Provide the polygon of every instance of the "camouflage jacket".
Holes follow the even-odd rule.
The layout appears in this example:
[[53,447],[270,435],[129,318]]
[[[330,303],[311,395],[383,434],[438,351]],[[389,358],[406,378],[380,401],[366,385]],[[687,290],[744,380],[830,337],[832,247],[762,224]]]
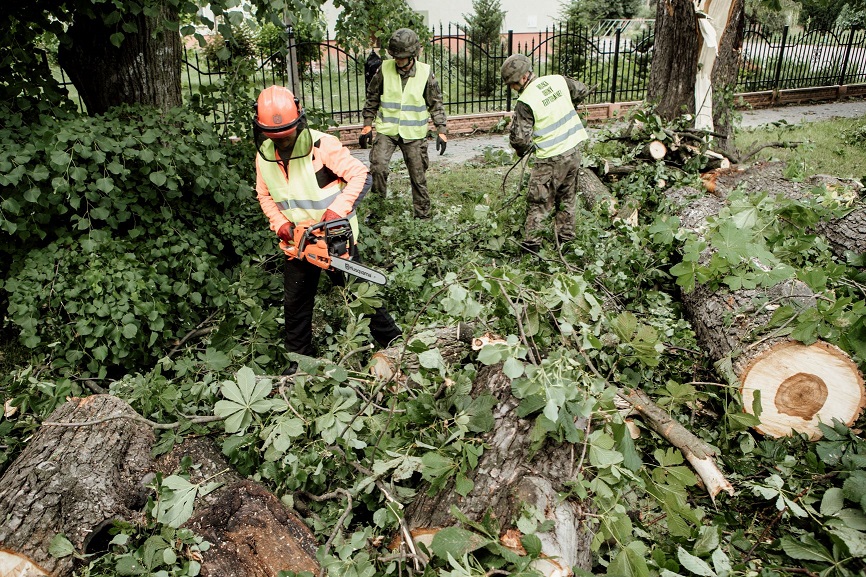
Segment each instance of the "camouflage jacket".
[[[424,97],[430,115],[438,133],[447,134],[446,122],[447,120],[440,88],[431,68],[430,75],[425,86]],[[380,67],[372,77],[366,91],[366,101],[362,113],[364,126],[372,126],[380,106],[384,85],[384,81]],[[408,77],[415,75],[417,67],[413,64],[412,68],[405,74],[401,74],[402,85],[405,87]]]
[[[532,145],[532,138],[535,120],[531,108],[523,102],[516,102],[509,138],[510,143],[520,157],[528,152]],[[586,85],[569,77],[564,76],[569,89],[571,99],[575,108],[588,96],[589,90]]]

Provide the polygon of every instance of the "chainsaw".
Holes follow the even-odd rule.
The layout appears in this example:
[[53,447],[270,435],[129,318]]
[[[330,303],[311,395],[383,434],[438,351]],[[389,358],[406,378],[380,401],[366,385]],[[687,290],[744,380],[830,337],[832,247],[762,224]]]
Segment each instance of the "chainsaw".
[[354,243],[354,238],[348,219],[342,218],[323,222],[309,221],[296,224],[293,231],[293,245],[285,246],[284,251],[289,258],[301,259],[326,270],[338,270],[376,284],[383,285],[387,284],[387,279],[382,273],[351,260],[350,251]]

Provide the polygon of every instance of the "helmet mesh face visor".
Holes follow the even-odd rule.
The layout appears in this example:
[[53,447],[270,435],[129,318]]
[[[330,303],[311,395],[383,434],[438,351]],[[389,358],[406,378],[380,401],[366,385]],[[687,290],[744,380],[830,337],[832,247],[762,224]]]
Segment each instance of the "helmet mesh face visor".
[[[265,160],[270,162],[287,161],[306,157],[311,153],[313,145],[312,135],[308,129],[304,113],[295,121],[296,128],[286,131],[276,132],[261,130],[259,123],[254,123],[254,135],[256,147],[260,156]],[[263,146],[268,139],[274,141],[273,152],[267,153]]]

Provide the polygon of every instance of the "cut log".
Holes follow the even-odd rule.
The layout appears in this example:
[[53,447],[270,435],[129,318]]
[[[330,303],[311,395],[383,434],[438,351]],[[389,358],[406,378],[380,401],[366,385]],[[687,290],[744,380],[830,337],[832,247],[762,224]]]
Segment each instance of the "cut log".
[[157,469],[165,475],[174,473],[185,459],[197,465],[189,470],[189,482],[197,484],[210,480],[224,483],[221,487],[197,499],[194,514],[185,525],[212,543],[211,548],[202,553],[201,575],[216,577],[227,575],[235,577],[276,577],[280,571],[307,571],[318,574],[319,566],[316,556],[317,543],[312,532],[295,513],[259,484],[244,480],[232,467],[210,438],[189,438],[156,461]]
[[542,543],[542,554],[548,558],[536,568],[545,571],[544,575],[570,575],[571,566],[589,570],[591,566],[590,546],[593,536],[584,514],[591,511],[589,504],[571,498],[563,499],[564,483],[573,479],[573,446],[567,443],[557,444],[548,440],[538,452],[530,452],[532,421],[518,417],[516,411],[519,401],[511,395],[511,379],[502,373],[500,365],[480,369],[474,385],[473,396],[484,393],[493,395],[499,400],[494,410],[495,426],[484,438],[486,447],[477,467],[470,475],[475,487],[464,497],[455,492],[452,482],[432,497],[422,492],[407,508],[405,518],[412,534],[428,543],[437,530],[457,524],[450,512],[453,505],[473,521],[481,521],[486,514],[492,514],[501,524],[503,540],[515,534],[514,521],[519,518],[523,504],[531,505],[555,522],[550,532],[537,534]]
[[319,565],[315,558],[317,544],[309,528],[283,505],[277,497],[259,485],[250,481],[242,481],[227,488],[214,504],[195,514],[186,525],[214,545],[203,555],[201,576],[219,577],[229,575],[236,577],[277,577],[281,571],[308,572],[319,574]]
[[[790,304],[800,311],[816,306],[815,296],[808,286],[797,280],[786,280],[772,287],[731,291],[723,288],[713,290],[699,283],[692,292],[682,294],[683,302],[699,341],[714,362],[731,356],[733,373],[739,381],[746,412],[753,412],[755,393],[760,390],[760,424],[757,430],[771,436],[789,435],[793,432],[805,433],[812,439],[821,438],[818,422],[831,423],[835,418],[849,425],[858,418],[866,401],[863,378],[854,362],[840,349],[820,341],[808,347],[785,336],[758,336],[760,329],[768,324],[776,306]],[[694,189],[686,187],[668,193],[680,208],[681,225],[701,235],[709,216],[718,214],[724,203],[717,197],[703,195]],[[803,410],[791,410],[791,403],[802,402],[804,395],[826,391],[824,396],[817,395]],[[709,249],[702,259],[709,258]]]
[[27,560],[53,576],[70,576],[74,570],[75,556],[56,558],[49,553],[49,545],[56,534],[66,535],[78,554],[87,554],[102,547],[108,542],[107,533],[115,519],[137,520],[147,497],[146,480],[153,469],[150,451],[154,436],[149,426],[130,417],[138,416],[125,402],[109,394],[69,400],[50,415],[47,421],[58,423],[94,423],[88,426],[42,426],[0,479],[0,543],[4,552]]
[[840,349],[827,343],[819,341],[809,346],[795,342],[786,342],[775,345],[752,357],[742,373],[741,386],[744,407],[751,413],[756,398],[760,398],[761,423],[755,430],[770,436],[777,437],[789,435],[793,431],[806,434],[814,441],[822,436],[819,423],[832,425],[834,418],[850,427],[857,420],[866,401],[863,379],[853,361]]
[[661,140],[652,140],[644,146],[639,155],[644,158],[647,158],[658,161],[664,159],[668,152],[667,146]]

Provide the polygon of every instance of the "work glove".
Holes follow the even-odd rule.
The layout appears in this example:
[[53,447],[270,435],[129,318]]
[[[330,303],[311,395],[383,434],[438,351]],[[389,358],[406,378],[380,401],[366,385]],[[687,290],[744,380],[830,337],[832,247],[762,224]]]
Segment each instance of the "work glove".
[[284,242],[288,243],[293,241],[294,229],[294,223],[288,221],[282,225],[277,232],[277,236]]
[[441,156],[445,153],[447,142],[447,137],[443,134],[439,133],[437,137],[436,145],[436,149]]
[[340,215],[330,209],[327,209],[324,214],[322,218],[322,222],[326,222],[342,218]]
[[361,149],[366,149],[371,142],[372,138],[372,133],[371,135],[372,127],[370,126],[365,126],[362,130],[359,139],[359,145]]

